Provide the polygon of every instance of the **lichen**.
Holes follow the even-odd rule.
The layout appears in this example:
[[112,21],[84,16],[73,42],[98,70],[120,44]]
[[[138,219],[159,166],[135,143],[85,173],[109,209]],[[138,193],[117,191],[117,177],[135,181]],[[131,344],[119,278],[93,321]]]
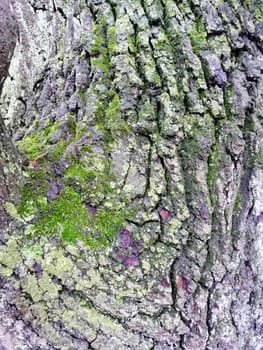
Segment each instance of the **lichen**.
[[73,265],[72,260],[64,255],[63,251],[62,250],[58,248],[53,250],[49,253],[45,255],[45,259],[43,259],[42,264],[44,271],[45,271],[51,276],[55,276],[60,279],[63,279],[68,272],[72,273]]
[[220,145],[218,141],[217,141],[212,145],[208,160],[207,182],[207,183],[210,195],[212,206],[215,202],[215,192],[216,194],[215,188],[219,173],[222,160],[222,156],[223,154],[221,150]]
[[40,259],[43,253],[43,249],[41,245],[39,244],[34,244],[32,245],[25,245],[22,250],[22,252],[25,258],[32,259],[32,260],[36,259]]
[[246,2],[250,8],[250,10],[253,14],[254,13],[255,20],[259,22],[263,22],[263,13],[262,4],[261,0],[246,0]]
[[39,302],[42,298],[42,294],[38,284],[37,278],[33,275],[28,275],[22,280],[21,281],[21,285],[22,289],[25,293],[29,294],[32,299],[35,303]]
[[22,259],[19,250],[19,246],[15,238],[11,238],[7,243],[0,251],[0,262],[2,266],[1,267],[1,275],[8,276],[10,276],[13,272],[14,268],[21,263]]
[[21,220],[21,218],[19,214],[18,213],[17,209],[14,204],[10,202],[6,202],[4,206],[6,211],[12,218],[17,220]]

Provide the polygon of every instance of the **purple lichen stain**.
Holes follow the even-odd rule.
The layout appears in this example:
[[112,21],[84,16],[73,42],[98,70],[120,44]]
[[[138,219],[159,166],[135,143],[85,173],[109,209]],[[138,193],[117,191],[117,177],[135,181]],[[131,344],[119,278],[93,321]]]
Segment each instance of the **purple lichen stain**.
[[42,276],[42,268],[40,263],[39,262],[35,262],[33,266],[35,273],[38,279],[40,279]]
[[263,222],[263,212],[260,213],[260,214],[255,217],[255,225],[257,225],[262,222]]
[[86,209],[89,214],[93,217],[96,215],[97,211],[98,210],[94,207],[88,204],[86,204]]
[[199,201],[197,204],[197,209],[199,212],[202,218],[206,221],[208,221],[208,220],[210,216],[209,210],[208,209],[206,205],[203,201]]
[[196,313],[198,312],[199,308],[197,303],[193,303],[192,305],[191,303],[191,312]]
[[138,256],[126,256],[128,257],[124,257],[122,262],[125,266],[130,267],[138,267],[140,263],[139,262]]
[[220,86],[225,86],[227,82],[227,75],[225,71],[223,69],[221,63],[219,59],[216,55],[209,51],[203,51],[201,55],[202,59],[205,63],[207,69],[207,73],[210,79],[211,79],[215,82],[214,83]]
[[185,291],[189,293],[191,292],[190,283],[186,278],[182,276],[178,276],[176,279],[176,284],[178,289],[181,290]]
[[233,346],[227,342],[223,340],[220,340],[217,344],[217,349],[220,350],[233,350]]
[[161,218],[164,222],[168,222],[170,220],[171,216],[171,214],[167,209],[163,208],[159,211],[159,214]]
[[57,177],[62,177],[64,174],[66,170],[66,163],[63,161],[59,161],[61,162],[51,164],[51,170],[53,174]]
[[215,71],[215,74],[214,79],[217,85],[222,86],[226,85],[227,81],[227,76],[225,72],[224,73],[223,69],[219,69]]
[[49,202],[53,201],[60,193],[63,187],[63,185],[57,182],[53,181],[49,183],[49,189],[47,193],[47,198]]
[[126,249],[130,247],[132,244],[132,237],[130,231],[126,229],[125,229],[121,231],[119,239],[119,243],[118,247],[122,249]]
[[112,254],[113,259],[119,262],[125,266],[126,267],[138,267],[140,264],[139,257],[139,253],[143,246],[142,242],[133,239],[132,234],[127,228],[125,228],[120,232],[117,244]]
[[169,288],[170,286],[170,284],[167,278],[165,276],[161,281],[161,285],[165,288]]

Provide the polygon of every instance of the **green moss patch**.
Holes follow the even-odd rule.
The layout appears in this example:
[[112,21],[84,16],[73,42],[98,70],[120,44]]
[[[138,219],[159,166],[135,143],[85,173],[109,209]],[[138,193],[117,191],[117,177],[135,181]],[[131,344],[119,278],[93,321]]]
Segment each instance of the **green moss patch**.
[[53,123],[49,122],[46,125],[43,129],[34,131],[31,135],[26,136],[23,140],[19,141],[18,144],[19,150],[27,155],[30,160],[33,160],[42,153],[48,150],[47,144],[48,145],[51,137],[58,129],[58,122]]
[[[65,242],[74,242],[77,238],[83,241],[88,245],[94,248],[108,245],[113,241],[120,230],[125,226],[127,211],[115,209],[100,208],[95,216],[90,215],[81,199],[81,196],[72,187],[65,187],[57,198],[49,204],[39,205],[42,201],[42,197],[36,197],[34,204],[38,205],[38,211],[30,201],[34,215],[30,231],[27,237],[29,239],[36,235],[59,236]],[[24,207],[24,212],[20,209],[20,215],[28,215],[28,205]]]
[[205,29],[205,26],[202,20],[200,19],[198,20],[196,20],[194,26],[193,30],[189,33],[189,37],[192,45],[193,51],[197,56],[201,50],[206,50],[207,48],[207,33]]
[[[62,241],[70,243],[78,239],[84,242],[90,247],[97,248],[111,244],[116,236],[125,225],[128,212],[125,208],[124,200],[121,200],[119,195],[115,187],[116,181],[110,171],[110,165],[105,159],[96,159],[95,154],[92,158],[86,157],[86,161],[71,161],[71,165],[65,171],[64,176],[60,180],[64,187],[50,203],[47,199],[47,192],[52,181],[56,181],[49,168],[49,163],[37,170],[32,169],[28,169],[27,177],[23,185],[20,189],[20,201],[16,208],[17,213],[21,218],[29,223],[30,230],[26,230],[25,234],[29,240],[37,235],[54,236],[60,237]],[[92,216],[87,209],[86,204],[97,207]],[[95,160],[95,165],[91,165]]]
[[129,129],[127,122],[121,119],[120,108],[120,103],[118,94],[112,91],[110,91],[102,97],[98,94],[99,98],[97,106],[95,112],[95,119],[98,128],[102,133],[104,137],[106,150],[108,150],[114,141],[116,136],[122,136],[128,133]]
[[[113,85],[115,71],[111,61],[111,59],[117,52],[117,35],[115,26],[108,27],[106,19],[102,18],[93,28],[93,44],[91,50],[91,65],[100,69],[103,73],[97,85],[98,89],[95,88],[93,91],[97,98],[97,104],[94,113],[94,118],[98,129],[102,132],[104,139],[104,147],[106,152],[109,152],[115,139],[120,135],[127,133],[129,129],[127,122],[121,118],[121,112],[119,96]],[[100,91],[102,87],[105,91],[104,92]]]

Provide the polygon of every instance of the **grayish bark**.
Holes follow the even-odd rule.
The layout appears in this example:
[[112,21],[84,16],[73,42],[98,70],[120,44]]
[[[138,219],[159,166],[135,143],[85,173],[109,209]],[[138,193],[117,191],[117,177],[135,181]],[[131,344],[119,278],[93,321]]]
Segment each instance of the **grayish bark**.
[[[8,222],[8,218],[4,209],[4,204],[14,195],[15,191],[16,175],[17,171],[15,155],[15,150],[7,134],[7,132],[0,114],[0,189],[1,187],[0,196],[0,232],[2,236],[2,231],[6,226]],[[17,37],[17,25],[10,8],[9,1],[3,0],[0,5],[0,16],[1,18],[0,27],[0,94],[1,94],[3,83],[6,78],[9,66],[14,49]]]
[[[26,199],[27,212],[17,213],[9,202],[8,207],[13,219],[0,253],[2,284],[1,294],[2,326],[9,330],[2,342],[6,348],[39,349],[103,349],[258,350],[262,349],[263,316],[262,305],[263,257],[262,107],[263,17],[261,6],[257,1],[155,0],[25,1],[13,2],[20,30],[20,37],[3,91],[1,111],[17,145],[29,160],[22,189],[30,188],[33,196]],[[80,232],[77,241],[63,242],[69,227],[75,224]],[[93,248],[87,242],[86,238],[110,240],[110,246]],[[83,205],[91,217],[88,223],[82,213]],[[64,198],[62,188],[69,190],[71,201]],[[65,215],[59,217],[63,199]],[[111,239],[112,227],[116,228],[115,237]],[[72,224],[71,213],[77,218]],[[0,139],[6,145],[6,137]]]

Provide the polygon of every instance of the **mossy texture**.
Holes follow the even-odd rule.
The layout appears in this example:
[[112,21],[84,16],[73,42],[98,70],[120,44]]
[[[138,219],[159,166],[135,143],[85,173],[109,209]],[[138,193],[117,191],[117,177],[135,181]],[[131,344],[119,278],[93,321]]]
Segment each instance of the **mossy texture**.
[[47,151],[51,136],[53,134],[58,130],[58,122],[54,123],[48,122],[44,128],[33,132],[29,135],[24,138],[23,139],[23,140],[18,142],[18,146],[20,150],[28,156],[30,160],[33,160],[42,153],[46,151]]

